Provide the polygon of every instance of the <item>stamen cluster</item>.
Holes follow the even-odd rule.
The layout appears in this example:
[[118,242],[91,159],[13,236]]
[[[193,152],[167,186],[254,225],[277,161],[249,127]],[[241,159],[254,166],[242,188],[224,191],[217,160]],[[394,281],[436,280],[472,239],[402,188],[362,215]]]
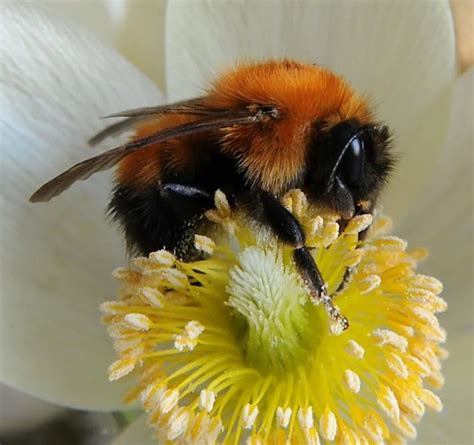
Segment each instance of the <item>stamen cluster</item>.
[[[322,305],[313,305],[292,261],[291,248],[281,245],[272,236],[232,212],[223,194],[216,194],[216,209],[209,212],[207,217],[224,228],[217,237],[196,236],[195,243],[206,259],[185,263],[166,251],[154,252],[147,257],[134,259],[131,269],[117,269],[114,274],[121,283],[119,300],[102,304],[103,317],[120,358],[108,368],[111,381],[133,373],[139,382],[126,394],[126,402],[140,400],[152,426],[162,440],[196,444],[237,443],[243,440],[250,444],[278,443],[317,444],[322,440],[344,443],[400,442],[417,437],[414,423],[419,422],[427,407],[440,411],[441,401],[426,385],[436,388],[442,387],[441,361],[448,354],[440,345],[447,338],[435,315],[448,307],[440,295],[442,288],[439,280],[415,273],[416,264],[427,254],[422,248],[408,251],[406,242],[396,237],[383,235],[390,222],[382,217],[373,223],[367,241],[359,242],[359,233],[372,224],[372,215],[357,216],[342,230],[334,217],[320,214],[309,206],[301,191],[292,191],[284,197],[283,203],[305,227],[307,242],[337,306],[351,322],[348,331],[335,332]],[[344,278],[348,281],[340,292],[335,293]]]

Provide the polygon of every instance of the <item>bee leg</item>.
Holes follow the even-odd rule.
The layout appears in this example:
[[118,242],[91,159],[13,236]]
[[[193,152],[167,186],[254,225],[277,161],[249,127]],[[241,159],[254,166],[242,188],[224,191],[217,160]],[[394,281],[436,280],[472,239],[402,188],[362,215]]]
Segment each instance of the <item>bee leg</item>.
[[214,204],[214,196],[206,190],[202,188],[198,187],[192,186],[176,183],[164,183],[161,188],[163,196],[168,197],[172,197],[183,198],[187,200],[198,201],[201,205],[206,205],[212,208]]
[[339,333],[343,330],[347,329],[349,325],[348,320],[342,315],[337,307],[333,303],[331,298],[328,294],[327,287],[321,274],[310,252],[305,244],[305,233],[298,221],[279,201],[276,197],[269,193],[265,192],[260,192],[261,202],[263,206],[264,218],[269,225],[280,240],[294,247],[293,257],[297,268],[308,288],[314,304],[323,303],[331,319],[335,322],[333,332]]
[[166,201],[176,215],[184,219],[188,219],[197,215],[202,215],[204,211],[214,207],[214,195],[203,188],[197,186],[193,186],[176,183],[164,183],[161,185],[160,192],[161,198]]
[[[356,269],[355,267],[348,267],[345,272],[340,284],[336,290],[333,295],[337,295],[343,291],[349,283]],[[374,203],[370,201],[365,201],[357,203],[356,210],[354,216],[369,213],[373,215]],[[347,219],[340,219],[338,222],[340,227],[340,231],[343,232],[349,223],[351,218]],[[364,230],[358,233],[358,242],[365,240],[368,234],[370,226]]]

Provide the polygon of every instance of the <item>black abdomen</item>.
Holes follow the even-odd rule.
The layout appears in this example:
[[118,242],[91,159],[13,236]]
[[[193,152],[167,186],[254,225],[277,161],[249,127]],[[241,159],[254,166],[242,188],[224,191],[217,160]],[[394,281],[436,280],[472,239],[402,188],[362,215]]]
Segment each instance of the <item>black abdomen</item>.
[[[163,248],[172,252],[182,259],[189,260],[196,257],[197,252],[194,248],[194,235],[205,222],[204,212],[214,206],[213,196],[217,189],[221,189],[228,197],[230,201],[234,201],[236,194],[243,190],[243,179],[237,172],[237,167],[231,159],[215,152],[210,155],[201,159],[200,165],[193,166],[192,170],[178,172],[174,171],[167,172],[157,183],[144,189],[135,188],[131,185],[117,184],[111,201],[109,205],[109,212],[114,220],[118,222],[124,231],[129,251],[134,254],[146,255],[152,252]],[[166,184],[187,186],[202,190],[202,194],[192,197],[187,194],[178,194],[180,187],[173,187],[167,190]]]

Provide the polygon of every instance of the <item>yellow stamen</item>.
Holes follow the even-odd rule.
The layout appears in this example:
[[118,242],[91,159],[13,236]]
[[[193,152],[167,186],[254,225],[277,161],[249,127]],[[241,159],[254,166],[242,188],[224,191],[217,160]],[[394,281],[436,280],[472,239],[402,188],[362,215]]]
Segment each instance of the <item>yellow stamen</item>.
[[349,390],[354,393],[359,393],[361,384],[359,376],[353,371],[349,369],[345,369],[344,376],[345,382]]
[[133,313],[129,313],[124,316],[124,323],[129,327],[141,331],[147,331],[150,329],[151,321],[146,315]]
[[368,228],[371,224],[373,220],[372,215],[368,214],[360,215],[354,217],[348,224],[345,229],[345,234],[356,234],[363,231]]
[[277,420],[277,425],[282,428],[287,428],[292,414],[292,410],[288,407],[286,408],[278,407],[276,412]]
[[178,391],[176,390],[168,390],[162,393],[158,403],[159,403],[159,408],[161,412],[165,414],[169,412],[178,404],[179,398],[180,396]]
[[165,250],[160,250],[150,254],[149,258],[152,262],[157,264],[157,265],[165,267],[169,267],[173,266],[175,262],[175,258],[174,255],[169,252]]
[[254,423],[258,415],[259,411],[257,406],[253,406],[253,408],[250,404],[246,404],[244,407],[242,414],[243,428],[248,429],[252,429]]
[[337,431],[337,421],[335,416],[333,412],[327,407],[326,407],[321,417],[319,426],[321,434],[323,438],[329,441],[333,441],[335,439]]
[[371,334],[375,337],[379,338],[378,346],[382,346],[389,345],[401,350],[402,351],[406,350],[408,344],[407,340],[403,336],[399,335],[392,331],[385,329],[377,329]]
[[310,406],[306,408],[300,408],[298,411],[298,421],[301,428],[306,431],[312,428],[314,423],[313,412],[313,410],[311,406]]
[[172,413],[168,421],[168,425],[167,440],[174,440],[181,436],[182,434],[186,432],[190,418],[190,412],[184,408],[180,408]]
[[355,357],[360,359],[364,357],[364,349],[354,340],[350,339],[345,349],[346,351],[347,352]]
[[110,381],[114,381],[119,379],[132,372],[136,364],[136,359],[128,357],[130,358],[126,358],[120,359],[115,362],[109,367],[108,372]]
[[214,253],[215,246],[216,246],[214,241],[210,238],[206,236],[196,235],[195,234],[194,244],[195,248],[210,255]]
[[208,412],[212,411],[213,406],[214,406],[216,395],[213,391],[203,390],[200,393],[199,400],[199,404],[200,408]]
[[153,288],[147,287],[145,287],[140,289],[139,294],[144,300],[152,306],[156,307],[157,308],[163,308],[164,302],[164,295],[158,290]]
[[379,405],[387,415],[389,417],[394,420],[399,421],[400,415],[400,410],[397,399],[392,390],[388,386],[384,385],[380,385],[380,388],[378,393],[378,397],[377,401]]
[[370,275],[365,278],[364,279],[359,281],[359,288],[361,292],[361,294],[368,294],[372,292],[374,290],[379,287],[382,281],[380,277],[377,275]]

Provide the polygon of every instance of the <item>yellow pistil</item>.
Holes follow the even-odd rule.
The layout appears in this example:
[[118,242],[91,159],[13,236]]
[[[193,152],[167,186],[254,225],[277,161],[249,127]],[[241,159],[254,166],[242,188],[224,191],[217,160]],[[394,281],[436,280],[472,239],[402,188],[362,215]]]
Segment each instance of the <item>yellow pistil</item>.
[[[358,215],[342,231],[334,217],[320,214],[310,206],[302,193],[294,189],[283,198],[283,203],[298,219],[305,228],[308,244],[336,305],[351,325],[345,332],[335,328],[323,304],[314,305],[293,264],[291,248],[280,244],[269,232],[233,213],[223,193],[216,193],[216,208],[206,213],[221,229],[213,235],[196,236],[195,245],[206,259],[185,263],[166,251],[154,252],[146,258],[135,258],[131,269],[118,269],[113,274],[121,281],[120,300],[102,304],[103,317],[120,358],[108,368],[110,381],[134,373],[138,382],[124,398],[129,402],[139,399],[148,415],[148,421],[162,441],[193,444],[229,443],[268,444],[318,444],[324,441],[345,444],[389,442],[397,443],[416,437],[415,423],[423,417],[426,407],[438,411],[442,409],[441,401],[425,384],[437,389],[442,385],[441,362],[448,354],[439,345],[447,338],[434,313],[446,310],[446,304],[439,294],[443,288],[437,279],[415,273],[416,264],[427,255],[421,248],[409,252],[405,241],[385,234],[391,223],[382,217],[372,223],[372,215]],[[359,233],[370,228],[366,241],[359,241]]]

